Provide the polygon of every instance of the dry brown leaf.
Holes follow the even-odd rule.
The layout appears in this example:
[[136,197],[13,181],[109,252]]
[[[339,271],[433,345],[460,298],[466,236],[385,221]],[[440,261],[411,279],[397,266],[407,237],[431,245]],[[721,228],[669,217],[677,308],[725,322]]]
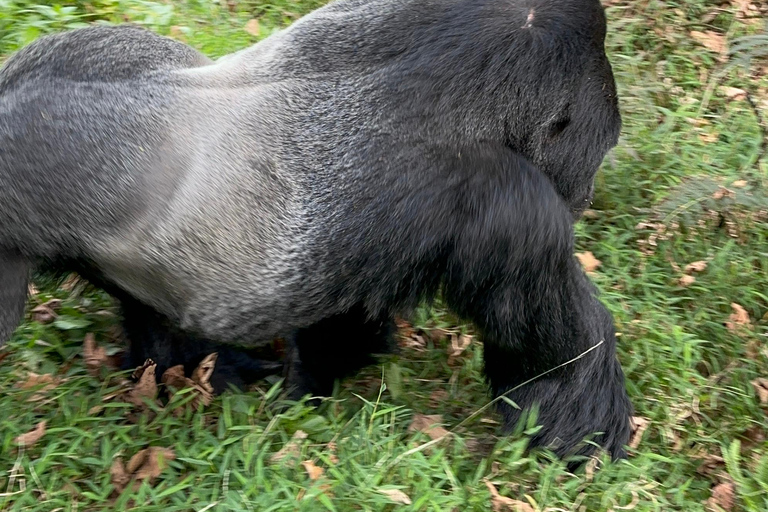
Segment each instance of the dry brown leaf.
[[575,254],[582,266],[585,272],[590,273],[594,272],[601,264],[601,261],[595,258],[593,254],[589,251],[581,253],[577,253]]
[[719,139],[719,133],[715,132],[707,132],[705,133],[701,133],[700,132],[699,137],[702,142],[709,143],[714,143],[718,141]]
[[453,358],[457,357],[463,353],[471,344],[472,340],[472,336],[463,334],[459,335],[454,334],[450,336],[451,342],[451,346],[449,354],[449,357]]
[[260,25],[259,20],[254,18],[248,21],[245,25],[245,31],[254,37],[258,37],[260,34]]
[[730,321],[726,322],[726,326],[729,330],[733,332],[738,330],[740,326],[750,326],[750,319],[747,311],[740,305],[736,303],[730,303],[733,311],[728,320]]
[[631,425],[633,432],[629,443],[629,447],[633,449],[637,449],[642,439],[643,434],[650,424],[650,420],[646,418],[637,416],[633,416],[631,419]]
[[395,489],[378,489],[378,492],[387,496],[392,502],[400,504],[410,505],[412,502],[409,496],[402,491]]
[[305,469],[310,479],[310,480],[314,481],[320,478],[324,473],[324,468],[317,466],[312,460],[302,461],[302,465]]
[[58,287],[65,291],[72,291],[78,285],[83,282],[82,278],[76,273],[70,273],[67,277],[65,281]]
[[129,402],[137,406],[144,406],[145,402],[144,399],[154,400],[157,395],[156,368],[157,365],[153,363],[146,367],[143,371],[138,382],[136,384],[133,389],[127,393],[127,398]]
[[31,282],[28,286],[28,295],[31,297],[33,297],[39,293],[39,291],[36,286],[32,283]]
[[108,359],[105,347],[96,346],[95,338],[92,333],[87,333],[83,343],[83,357],[88,371],[94,376],[99,376],[100,370],[102,367],[107,365]]
[[683,287],[687,287],[694,283],[696,281],[695,277],[686,274],[686,275],[681,276],[678,281],[679,285]]
[[745,180],[737,180],[732,183],[731,184],[732,187],[737,188],[743,188],[747,186],[748,182]]
[[110,476],[111,482],[117,493],[122,493],[122,492],[130,481],[130,476],[127,472],[121,458],[116,456],[110,468]]
[[712,490],[712,493],[710,497],[707,501],[707,509],[712,512],[720,512],[722,511],[729,512],[733,509],[735,502],[735,485],[731,482],[725,482],[717,484]]
[[415,414],[411,424],[408,428],[409,432],[419,431],[425,433],[433,440],[442,438],[448,435],[450,432],[438,424],[442,422],[442,415],[429,415]]
[[703,461],[697,469],[696,472],[705,477],[712,477],[725,466],[725,461],[720,455],[707,453],[702,456]]
[[39,422],[34,429],[26,433],[20,435],[15,438],[14,441],[17,445],[23,445],[29,447],[33,445],[39,441],[45,433],[46,429],[47,421],[43,420],[44,421]]
[[211,394],[214,392],[213,386],[209,383],[214,370],[218,355],[215,352],[205,357],[194,370],[191,377],[192,381],[200,386],[204,390]]
[[750,381],[755,390],[762,405],[768,405],[768,378],[761,378],[763,377]]
[[445,329],[440,328],[436,328],[429,331],[429,338],[436,344],[442,343],[450,338],[454,333]]
[[173,390],[178,391],[189,387],[193,387],[194,383],[184,375],[184,365],[177,365],[167,369],[163,374],[161,378],[161,382],[168,387],[173,388]]
[[334,465],[339,463],[339,459],[337,455],[336,456],[337,447],[336,443],[332,441],[327,444],[327,449],[329,453],[328,460]]
[[699,272],[703,272],[707,267],[707,261],[702,260],[700,261],[696,261],[691,263],[686,266],[684,270],[686,273]]
[[55,388],[60,383],[60,379],[50,374],[37,374],[33,372],[29,372],[26,381],[23,382],[18,386],[22,389],[28,389],[40,387],[39,391],[44,392]]
[[271,456],[270,460],[274,463],[280,462],[289,457],[299,456],[301,442],[309,436],[303,431],[297,430],[286,444],[277,452]]
[[725,94],[726,98],[733,100],[741,100],[746,99],[747,95],[746,91],[742,89],[734,87],[725,86],[721,86],[720,89]]
[[[185,376],[183,365],[177,365],[166,370],[161,377],[161,382],[168,388],[171,398],[177,392],[185,389],[192,388],[192,392],[197,396],[185,404],[195,410],[198,408],[200,403],[206,406],[210,404],[213,398],[213,394],[202,387],[191,379]],[[180,416],[186,408],[180,407],[173,411],[176,416]]]
[[489,481],[485,479],[485,483],[491,494],[491,504],[493,512],[535,512],[534,508],[529,504],[525,502],[500,495],[494,485]]
[[55,310],[48,304],[52,301],[49,301],[44,304],[40,304],[39,306],[35,306],[32,310],[32,321],[37,322],[43,324],[48,324],[54,321],[60,315],[57,315]]
[[29,397],[26,401],[33,402],[42,400],[46,398],[46,393],[56,388],[62,381],[61,379],[50,374],[46,374],[40,375],[30,371],[28,374],[27,380],[19,384],[19,389],[35,389],[36,392]]
[[130,473],[138,480],[144,480],[148,479],[151,481],[159,476],[168,466],[169,461],[175,460],[175,453],[172,449],[162,447],[152,446],[139,452],[130,459],[126,469]]
[[146,369],[155,364],[155,362],[151,359],[146,359],[144,363],[136,368],[134,370],[131,375],[131,379],[135,381],[139,381]]
[[727,44],[726,37],[719,33],[709,30],[711,31],[691,31],[690,36],[706,48],[718,54],[720,59],[724,57],[727,50]]
[[719,187],[719,189],[712,194],[712,198],[718,200],[719,200],[725,197],[731,198],[735,197],[735,193],[731,190],[728,189],[724,187]]
[[134,485],[134,489],[138,488],[141,482],[146,480],[151,484],[168,467],[168,463],[176,458],[175,452],[169,448],[155,446],[151,446],[136,453],[125,466],[121,457],[116,457],[110,469],[111,481],[117,493],[121,493],[128,485],[131,480],[135,480]]
[[429,401],[429,406],[432,408],[439,408],[444,406],[445,402],[450,396],[446,390],[442,389],[437,389],[430,394]]

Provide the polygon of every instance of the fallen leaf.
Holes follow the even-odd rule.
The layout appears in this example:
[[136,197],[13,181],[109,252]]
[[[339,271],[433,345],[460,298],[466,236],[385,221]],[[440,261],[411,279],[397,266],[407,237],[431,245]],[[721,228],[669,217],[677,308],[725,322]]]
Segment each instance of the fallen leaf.
[[720,455],[707,453],[702,457],[703,461],[697,469],[696,472],[705,477],[712,477],[725,466],[725,461]]
[[590,273],[594,272],[601,264],[601,261],[595,258],[593,254],[589,251],[581,253],[577,253],[575,254],[582,266],[585,272]]
[[110,480],[117,493],[122,493],[122,492],[130,481],[130,476],[127,472],[121,458],[116,456],[110,468]]
[[39,291],[36,286],[32,283],[31,282],[28,286],[28,294],[31,298],[39,293]]
[[167,369],[163,374],[160,381],[165,385],[172,388],[177,391],[190,387],[194,384],[191,380],[186,377],[184,373],[184,365],[177,365]]
[[727,50],[727,46],[726,37],[719,33],[712,31],[691,31],[690,36],[706,48],[718,54],[720,60],[724,57]]
[[336,443],[332,441],[327,444],[327,448],[329,453],[328,457],[330,462],[335,465],[339,463],[339,459],[337,455],[336,456],[337,447]]
[[472,340],[472,336],[463,334],[459,335],[454,334],[450,336],[451,342],[451,346],[449,354],[449,358],[453,358],[457,357],[463,353],[471,344]]
[[709,143],[714,143],[718,141],[719,139],[719,133],[715,132],[708,132],[706,133],[701,133],[700,132],[699,137],[702,142]]
[[719,187],[719,189],[712,194],[713,199],[719,200],[725,197],[733,198],[735,196],[734,192],[724,187]]
[[28,389],[40,387],[39,391],[47,391],[55,388],[60,383],[60,379],[56,378],[51,374],[37,374],[33,372],[29,372],[26,380],[18,386],[22,389]]
[[429,401],[429,406],[432,408],[439,408],[444,405],[446,400],[448,399],[450,395],[446,390],[442,389],[437,389],[430,394]]
[[588,484],[593,481],[595,473],[600,467],[600,458],[597,456],[592,456],[585,466],[585,479]]
[[430,438],[434,440],[442,438],[448,435],[450,433],[446,429],[438,425],[438,424],[442,422],[442,415],[429,415],[415,414],[411,424],[408,428],[409,432],[419,431],[427,434]]
[[650,420],[646,418],[637,416],[633,416],[631,419],[631,427],[633,431],[631,438],[630,437],[629,447],[633,449],[637,449],[642,439],[643,434],[650,424]]
[[762,405],[768,405],[768,379],[763,377],[750,381],[755,390]]
[[707,261],[702,260],[700,261],[696,261],[691,263],[686,266],[684,270],[686,273],[697,272],[703,272],[707,267]]
[[[177,365],[166,370],[161,377],[161,382],[168,388],[171,398],[178,392],[189,388],[193,389],[192,393],[196,395],[193,399],[185,403],[195,411],[201,403],[205,406],[209,405],[213,398],[213,394],[204,389],[198,384],[191,379],[185,376],[183,365]],[[184,412],[185,408],[181,407],[173,411],[176,416],[180,416]]]
[[303,431],[297,430],[286,444],[277,452],[271,456],[270,460],[275,463],[280,462],[289,457],[298,456],[300,453],[300,443],[309,436]]
[[750,5],[753,0],[734,0],[730,3],[736,7],[737,7],[737,13],[736,13],[738,17],[743,17],[749,15],[750,9]]
[[171,449],[162,447],[152,446],[151,447],[141,450],[130,459],[126,467],[127,472],[131,474],[136,480],[144,480],[149,479],[150,481],[159,476],[168,466],[169,461],[176,460],[175,452]]
[[62,290],[71,292],[75,287],[84,282],[80,276],[76,273],[70,273],[65,280],[59,287]]
[[386,495],[392,502],[402,504],[408,505],[412,504],[410,497],[402,491],[395,489],[378,489],[377,491],[382,494]]
[[96,346],[95,338],[92,333],[87,333],[83,343],[83,356],[87,369],[92,376],[99,376],[101,368],[107,365],[108,358],[105,347]]
[[254,18],[248,21],[245,25],[245,31],[254,37],[258,37],[260,34],[260,25],[259,20]]
[[732,187],[737,188],[743,188],[747,186],[748,182],[745,180],[737,180],[732,183],[731,184]]
[[157,365],[153,363],[146,367],[143,371],[138,382],[136,384],[127,394],[127,400],[131,403],[137,406],[144,406],[145,402],[144,399],[154,400],[157,396],[156,367]]
[[724,482],[716,485],[712,490],[711,496],[707,501],[707,509],[712,512],[720,512],[722,511],[729,512],[733,509],[735,502],[735,485],[731,482]]
[[214,392],[213,386],[209,383],[214,370],[218,355],[217,353],[212,353],[205,357],[199,364],[193,372],[191,377],[192,381],[200,386],[204,390],[211,394]]
[[443,342],[447,340],[451,337],[453,333],[445,329],[440,328],[436,328],[429,331],[429,337],[436,345]]
[[678,282],[680,286],[684,287],[688,287],[696,281],[695,277],[686,274],[680,277]]
[[729,330],[733,332],[738,330],[740,326],[748,326],[750,323],[750,319],[747,311],[740,305],[736,303],[731,303],[731,305],[733,312],[729,317],[729,321],[726,322],[726,326]]
[[26,433],[20,435],[16,437],[14,441],[17,445],[21,445],[29,447],[33,445],[39,441],[45,433],[46,429],[47,421],[43,420],[44,421],[39,422],[34,429]]
[[134,489],[138,488],[142,481],[147,481],[151,484],[168,467],[168,463],[176,458],[175,452],[169,448],[152,446],[141,450],[132,457],[126,465],[124,465],[121,457],[116,457],[113,462],[110,469],[110,476],[113,486],[118,494],[122,492],[128,485],[131,480],[134,480]]
[[34,402],[42,400],[46,398],[46,393],[54,389],[62,382],[60,378],[55,377],[51,374],[46,374],[40,375],[33,372],[28,372],[27,380],[19,384],[19,389],[35,389],[36,392],[26,400],[30,402]]
[[32,320],[39,323],[43,324],[47,324],[53,322],[58,316],[52,307],[50,307],[47,303],[39,305],[32,309]]
[[139,381],[146,369],[155,364],[155,363],[151,358],[145,360],[145,362],[134,370],[131,375],[131,379],[135,381]]
[[725,86],[721,86],[720,88],[728,99],[735,100],[741,100],[746,99],[747,95],[746,91],[742,89],[734,87]]
[[314,481],[320,478],[324,473],[324,469],[315,465],[312,460],[302,461],[302,465],[305,469],[310,479],[310,480]]
[[495,486],[489,481],[485,479],[485,483],[491,494],[491,504],[493,512],[535,512],[534,508],[529,504],[525,502],[500,495]]

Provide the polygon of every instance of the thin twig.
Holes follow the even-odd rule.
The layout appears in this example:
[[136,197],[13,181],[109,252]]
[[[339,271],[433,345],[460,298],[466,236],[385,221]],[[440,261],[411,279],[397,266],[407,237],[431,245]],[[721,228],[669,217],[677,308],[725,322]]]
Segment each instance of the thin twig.
[[487,404],[479,409],[457,425],[450,432],[454,431],[479,415],[490,407],[494,405],[500,400],[507,395],[521,388],[542,377],[577,361],[581,359],[591,352],[598,348],[606,342],[603,338],[601,341],[575,357],[561,364],[543,372],[531,378],[503,393]]

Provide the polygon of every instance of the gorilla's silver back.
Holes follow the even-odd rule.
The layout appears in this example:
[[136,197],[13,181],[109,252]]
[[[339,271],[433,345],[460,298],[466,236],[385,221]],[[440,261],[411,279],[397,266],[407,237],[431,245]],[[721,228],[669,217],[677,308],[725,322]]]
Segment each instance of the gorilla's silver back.
[[[354,272],[367,253],[359,248],[396,237],[385,232],[370,233],[369,221],[382,215],[373,206],[384,190],[396,200],[409,189],[434,181],[422,146],[486,140],[510,145],[508,132],[524,133],[526,156],[545,170],[549,164],[539,152],[540,131],[567,105],[572,92],[583,85],[589,62],[551,64],[575,67],[572,80],[538,84],[538,92],[523,94],[531,86],[512,60],[466,66],[451,52],[503,52],[497,31],[516,42],[544,46],[554,27],[525,27],[532,13],[546,23],[549,3],[543,0],[488,0],[452,28],[455,40],[429,58],[418,54],[436,38],[431,27],[470,0],[338,0],[256,45],[213,62],[183,45],[133,28],[95,28],[44,38],[15,55],[0,72],[0,249],[19,251],[31,258],[90,260],[106,280],[193,330],[218,340],[257,343],[342,310],[361,298],[354,295],[380,277]],[[597,0],[570,0],[574,23],[587,23],[583,8],[600,9]],[[603,154],[584,162],[584,173],[594,173]],[[605,90],[605,77],[598,61],[596,90]],[[581,195],[582,191],[563,188],[564,200]],[[483,69],[493,70],[495,83],[484,82]],[[615,133],[605,133],[605,148],[615,143]],[[330,257],[348,246],[357,252]],[[428,64],[421,76],[415,61]]]

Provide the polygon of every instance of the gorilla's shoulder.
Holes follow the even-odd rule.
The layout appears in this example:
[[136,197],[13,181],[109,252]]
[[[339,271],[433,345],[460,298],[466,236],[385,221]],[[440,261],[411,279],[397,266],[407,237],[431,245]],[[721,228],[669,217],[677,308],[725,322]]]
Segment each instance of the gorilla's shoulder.
[[42,80],[53,78],[87,82],[91,81],[112,82],[128,80],[156,70],[200,66],[208,64],[212,61],[189,46],[169,38],[157,35],[147,30],[134,26],[123,25],[119,26],[95,26],[43,37],[14,54],[0,70],[0,94],[8,92],[15,87],[29,80]]

